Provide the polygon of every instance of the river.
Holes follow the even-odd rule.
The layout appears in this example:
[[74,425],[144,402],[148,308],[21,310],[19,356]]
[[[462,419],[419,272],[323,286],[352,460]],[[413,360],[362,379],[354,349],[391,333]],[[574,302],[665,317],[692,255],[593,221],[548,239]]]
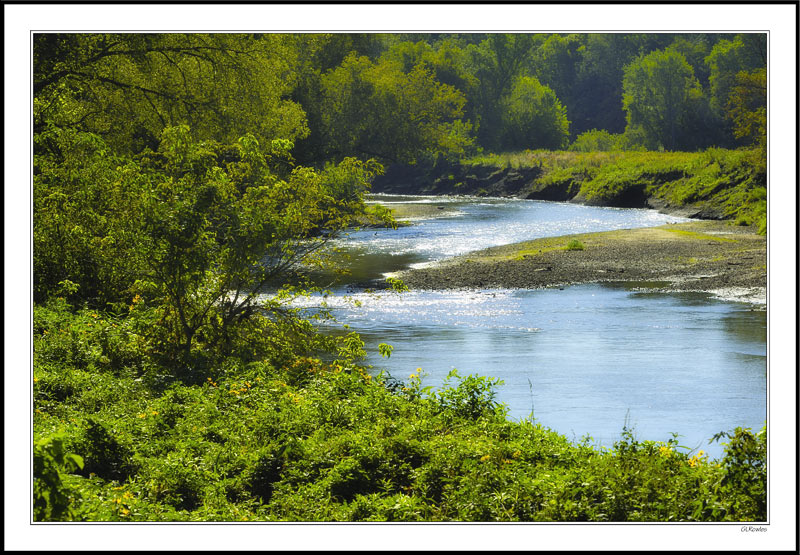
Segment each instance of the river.
[[[601,208],[563,203],[503,199],[375,196],[372,200],[400,210],[409,217],[399,229],[367,229],[353,232],[337,245],[350,256],[351,276],[336,284],[328,301],[339,321],[359,332],[367,344],[369,364],[401,380],[420,367],[424,373],[423,385],[440,386],[454,367],[461,375],[478,374],[503,379],[496,398],[507,405],[510,419],[530,418],[577,441],[589,437],[593,445],[612,446],[626,425],[641,440],[667,441],[675,433],[681,445],[719,457],[723,445],[707,442],[714,434],[741,426],[759,431],[766,419],[766,307],[723,300],[704,293],[660,293],[647,283],[592,284],[532,290],[414,291],[402,294],[365,292],[350,285],[482,248],[546,236],[658,225],[685,220],[650,210]],[[377,343],[391,343],[395,349],[389,359],[378,356]],[[360,301],[354,307],[347,299]]]

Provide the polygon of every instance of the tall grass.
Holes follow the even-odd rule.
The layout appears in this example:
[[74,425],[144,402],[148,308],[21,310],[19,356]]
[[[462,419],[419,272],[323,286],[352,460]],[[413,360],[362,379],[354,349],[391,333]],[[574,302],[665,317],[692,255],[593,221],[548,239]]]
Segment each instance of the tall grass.
[[633,189],[641,189],[646,196],[659,199],[673,207],[694,206],[700,211],[716,213],[741,225],[758,225],[760,233],[766,233],[766,170],[760,151],[753,149],[733,150],[713,148],[700,152],[613,151],[609,152],[533,151],[482,155],[465,160],[462,164],[467,167],[480,166],[513,169],[540,169],[534,186],[556,185],[571,188],[574,194],[590,201],[613,204]]

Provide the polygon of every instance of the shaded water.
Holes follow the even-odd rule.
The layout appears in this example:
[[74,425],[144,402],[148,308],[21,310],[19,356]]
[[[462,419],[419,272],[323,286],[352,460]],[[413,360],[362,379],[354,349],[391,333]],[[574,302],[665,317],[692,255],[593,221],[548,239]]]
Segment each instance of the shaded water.
[[[632,427],[637,438],[665,441],[675,432],[682,446],[702,449],[714,457],[722,454],[720,443],[707,444],[712,435],[739,426],[761,429],[766,419],[766,311],[754,305],[721,301],[703,293],[661,294],[643,284],[589,284],[558,289],[449,291],[369,294],[361,292],[352,296],[361,303],[357,309],[345,301],[343,287],[328,299],[338,319],[360,333],[371,353],[368,362],[402,380],[419,367],[427,374],[422,384],[439,387],[453,367],[462,375],[474,373],[503,379],[497,399],[507,405],[512,419],[534,418],[542,424],[577,440],[590,435],[595,443],[608,446],[618,439],[624,426]],[[538,237],[607,229],[649,226],[679,220],[652,211],[603,209],[557,203],[464,199],[412,198],[410,203],[434,205],[433,209],[413,211],[420,218],[415,225],[394,230],[366,230],[352,234],[345,246],[357,256],[353,281],[489,246]],[[377,343],[390,342],[395,348],[390,359],[382,359],[377,352]]]

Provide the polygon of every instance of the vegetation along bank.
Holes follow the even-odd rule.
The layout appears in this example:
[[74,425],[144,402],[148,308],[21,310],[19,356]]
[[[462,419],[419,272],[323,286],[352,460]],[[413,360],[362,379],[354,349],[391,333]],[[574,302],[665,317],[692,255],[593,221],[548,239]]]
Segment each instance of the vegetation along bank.
[[745,225],[756,224],[759,233],[766,234],[766,168],[758,150],[709,149],[701,152],[597,151],[593,152],[563,151],[527,151],[508,154],[473,157],[456,163],[421,164],[416,166],[392,166],[374,182],[373,191],[400,194],[446,194],[512,197],[541,200],[566,201],[605,206],[644,208],[648,207],[687,217],[726,220]]

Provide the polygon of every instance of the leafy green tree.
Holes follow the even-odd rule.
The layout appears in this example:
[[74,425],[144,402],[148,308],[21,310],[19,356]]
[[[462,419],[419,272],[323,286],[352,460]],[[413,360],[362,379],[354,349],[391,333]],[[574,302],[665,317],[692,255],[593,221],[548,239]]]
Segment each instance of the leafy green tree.
[[329,159],[344,156],[369,156],[392,162],[414,162],[421,156],[435,157],[439,154],[461,154],[470,144],[469,125],[461,121],[465,99],[463,94],[450,86],[437,82],[432,71],[423,64],[416,65],[407,73],[403,72],[400,63],[387,60],[374,63],[365,57],[349,56],[340,66],[322,76],[322,136],[328,149],[325,157]]
[[541,83],[551,88],[570,110],[579,100],[576,96],[579,65],[582,58],[584,40],[582,36],[576,34],[564,35],[553,34],[549,36],[544,42],[533,51],[533,58],[534,74]]
[[715,44],[710,53],[705,59],[710,71],[709,79],[710,87],[710,103],[713,110],[723,117],[737,74],[741,71],[750,71],[760,68],[766,68],[766,35],[760,34],[741,34],[735,36],[732,40],[722,39]]
[[57,34],[34,34],[34,131],[41,131],[47,123],[100,135],[112,147],[136,153],[146,147],[156,149],[163,129],[168,126],[189,125],[196,138],[230,142],[250,131],[260,138],[282,137],[293,140],[308,133],[304,113],[300,106],[286,97],[294,86],[296,54],[287,35],[206,34]]
[[373,176],[381,171],[379,164],[348,159],[321,172],[292,165],[288,152],[292,143],[275,139],[266,148],[252,135],[246,135],[230,147],[208,142],[195,142],[186,126],[165,128],[158,151],[145,153],[137,159],[114,156],[99,136],[71,131],[55,135],[62,158],[36,153],[35,158],[40,167],[34,183],[34,287],[40,299],[58,293],[58,285],[66,280],[79,285],[76,297],[105,309],[109,303],[120,312],[135,297],[131,307],[149,328],[154,351],[186,362],[194,351],[225,352],[236,329],[261,310],[277,312],[280,304],[261,299],[266,284],[278,288],[295,279],[296,272],[326,263],[321,250],[356,217],[364,215],[364,195]]
[[692,103],[702,98],[702,91],[691,67],[681,53],[670,49],[662,51],[654,51],[647,55],[639,57],[625,68],[623,84],[623,106],[627,113],[628,128],[641,128],[648,147],[652,148],[660,146],[673,150],[678,146],[682,127],[690,116]]
[[566,109],[559,101],[552,89],[543,85],[534,77],[523,76],[516,79],[508,95],[503,98],[500,104],[503,116],[501,145],[506,149],[514,150],[542,148],[556,150],[565,148],[569,141],[569,122],[567,118]]
[[767,82],[766,67],[751,71],[742,71],[737,74],[729,98],[726,108],[726,115],[734,124],[733,132],[737,139],[748,139],[758,146],[765,159],[767,138],[766,130],[767,120],[766,116]]
[[711,45],[710,41],[713,35],[703,34],[683,34],[675,37],[674,41],[667,47],[681,53],[692,67],[697,78],[701,86],[705,89],[708,87],[709,83],[710,70],[705,61],[711,49]]
[[523,73],[531,63],[530,53],[540,38],[529,34],[491,34],[478,44],[472,44],[467,47],[467,69],[476,79],[474,87],[467,92],[473,102],[474,112],[468,115],[477,129],[476,134],[478,144],[485,148],[495,149],[500,148],[500,138],[502,134],[502,116],[501,99],[509,93],[515,78]]
[[592,129],[605,129],[612,133],[622,133],[626,126],[626,120],[622,105],[622,87],[624,67],[642,52],[649,52],[653,43],[659,41],[659,36],[616,33],[593,33],[582,36],[584,43],[578,49],[580,56],[575,84],[572,96],[573,100],[568,105],[574,135]]

